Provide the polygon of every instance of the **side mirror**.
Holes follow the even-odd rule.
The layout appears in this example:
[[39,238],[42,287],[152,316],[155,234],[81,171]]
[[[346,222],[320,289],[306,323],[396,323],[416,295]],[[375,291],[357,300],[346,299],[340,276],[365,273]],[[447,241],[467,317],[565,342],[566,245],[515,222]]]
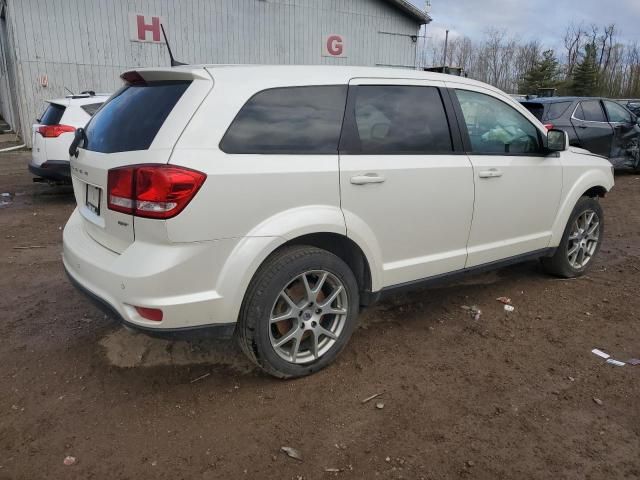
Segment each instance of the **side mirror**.
[[552,152],[559,152],[567,150],[567,135],[564,131],[556,129],[552,129],[547,132],[546,142],[545,146],[547,151]]

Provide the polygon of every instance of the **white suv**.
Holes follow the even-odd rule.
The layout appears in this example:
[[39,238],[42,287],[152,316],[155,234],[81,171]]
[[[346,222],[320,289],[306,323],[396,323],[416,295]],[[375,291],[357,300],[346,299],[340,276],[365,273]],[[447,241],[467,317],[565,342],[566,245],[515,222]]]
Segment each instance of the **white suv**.
[[76,128],[85,126],[91,117],[108,98],[110,94],[96,94],[92,92],[84,92],[77,95],[70,95],[60,99],[48,100],[46,110],[32,127],[32,157],[28,167],[31,173],[38,179],[55,183],[70,183],[69,152],[69,147],[73,139]]
[[603,239],[603,213],[597,200],[615,185],[610,164],[603,158],[568,146],[565,132],[549,131],[527,110],[498,89],[469,79],[408,70],[348,67],[281,66],[202,66],[130,71],[122,75],[125,84],[76,136],[72,149],[71,169],[77,207],[64,229],[64,265],[74,284],[110,309],[124,324],[144,330],[170,332],[216,326],[233,330],[246,354],[269,374],[284,378],[313,373],[333,361],[352,335],[360,307],[395,289],[528,259],[541,258],[548,272],[565,277],[578,276],[590,267]]

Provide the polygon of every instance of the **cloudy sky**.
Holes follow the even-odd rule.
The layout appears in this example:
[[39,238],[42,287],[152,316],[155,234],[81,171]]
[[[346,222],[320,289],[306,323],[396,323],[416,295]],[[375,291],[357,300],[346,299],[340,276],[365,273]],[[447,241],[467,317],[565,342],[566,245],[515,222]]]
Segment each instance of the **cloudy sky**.
[[[481,38],[485,29],[492,26],[501,29],[506,29],[512,34],[524,40],[538,39],[546,46],[560,48],[565,28],[572,21],[576,23],[583,21],[587,25],[594,23],[600,26],[614,22],[620,31],[619,38],[626,41],[640,41],[640,0],[458,0],[431,0],[431,14],[434,20],[427,29],[427,35],[435,37],[444,36],[444,30],[449,29],[454,34],[467,35],[473,39]],[[423,8],[425,0],[410,0],[418,6]]]

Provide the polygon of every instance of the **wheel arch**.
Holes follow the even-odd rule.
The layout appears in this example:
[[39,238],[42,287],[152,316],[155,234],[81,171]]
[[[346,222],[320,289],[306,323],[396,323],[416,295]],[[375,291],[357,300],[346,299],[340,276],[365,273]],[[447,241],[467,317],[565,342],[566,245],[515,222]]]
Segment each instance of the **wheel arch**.
[[593,198],[602,197],[613,187],[613,179],[607,177],[603,171],[597,170],[589,170],[576,181],[562,201],[552,228],[552,235],[549,243],[549,247],[554,247],[558,246],[561,240],[568,220],[576,204],[581,197],[586,196]]
[[332,232],[318,232],[297,237],[288,241],[278,248],[276,251],[287,246],[296,245],[307,245],[314,246],[332,253],[340,258],[347,264],[354,274],[363,300],[367,303],[368,297],[372,290],[372,274],[370,264],[364,252],[356,242],[346,236]]

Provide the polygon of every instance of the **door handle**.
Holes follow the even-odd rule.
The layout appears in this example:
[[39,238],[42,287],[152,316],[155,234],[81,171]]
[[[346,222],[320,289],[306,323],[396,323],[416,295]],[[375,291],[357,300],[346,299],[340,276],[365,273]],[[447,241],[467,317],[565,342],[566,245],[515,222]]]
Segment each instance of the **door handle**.
[[480,178],[495,178],[500,177],[504,174],[501,170],[494,168],[490,168],[492,169],[480,171],[478,175],[479,175]]
[[385,177],[379,175],[375,173],[365,173],[367,174],[354,176],[350,178],[350,183],[356,185],[363,185],[377,183],[382,183],[385,181]]
[[585,125],[578,125],[577,128],[584,129],[589,128]]

